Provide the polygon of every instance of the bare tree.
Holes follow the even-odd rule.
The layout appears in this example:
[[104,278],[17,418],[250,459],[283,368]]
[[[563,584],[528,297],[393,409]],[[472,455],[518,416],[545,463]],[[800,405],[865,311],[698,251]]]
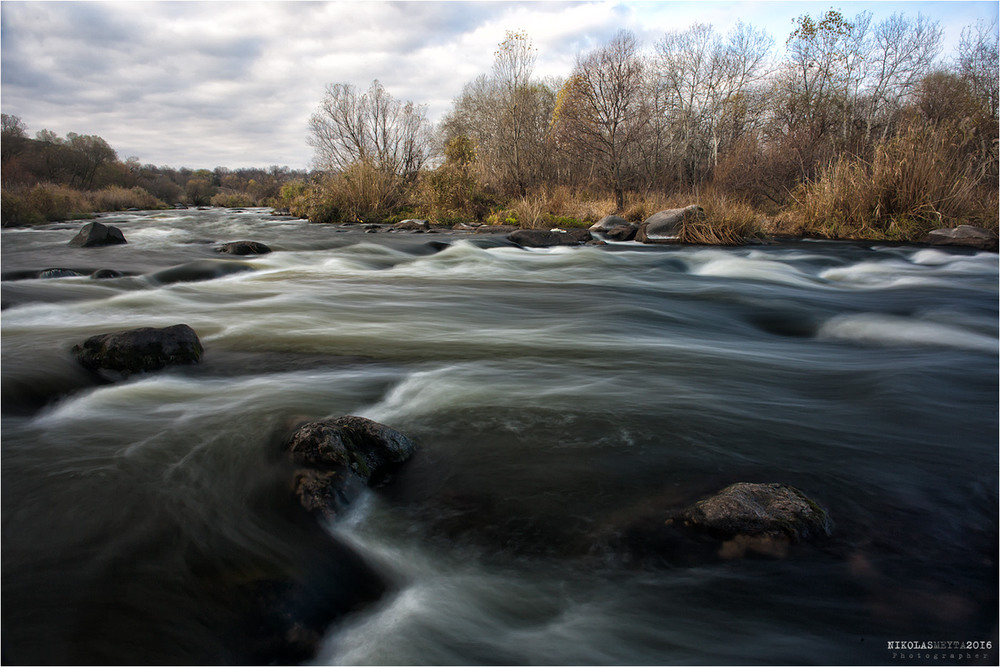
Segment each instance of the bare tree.
[[[919,14],[914,20],[899,14],[895,14],[876,25],[873,31],[866,88],[867,99],[862,112],[866,127],[866,138],[871,138],[873,126],[880,116],[884,117],[897,111],[905,98],[912,94],[920,81],[928,74],[939,51],[943,32],[938,24]],[[890,126],[888,120],[883,120],[882,139],[887,136]]]
[[639,56],[636,38],[631,32],[621,31],[606,45],[578,58],[573,74],[560,92],[554,117],[559,142],[577,156],[595,161],[614,193],[617,211],[623,211],[625,190],[637,172],[639,147],[649,126],[650,110],[647,101],[643,61]]
[[365,162],[384,173],[406,178],[413,177],[428,159],[430,147],[430,127],[424,107],[395,100],[376,79],[366,92],[361,94],[352,84],[342,83],[329,85],[320,106],[311,118],[309,144],[316,149],[315,162],[318,168],[333,171],[343,171],[356,162]]
[[741,22],[723,40],[710,25],[696,24],[684,31],[667,32],[656,46],[658,118],[666,118],[679,181],[697,180],[718,163],[719,154],[723,141],[736,142],[751,124],[749,89],[766,73],[766,61],[774,42],[766,33]]
[[474,143],[480,179],[502,194],[524,196],[528,190],[546,177],[548,158],[547,143],[550,119],[555,103],[555,90],[548,83],[531,79],[537,53],[526,33],[509,31],[496,52],[491,75],[481,75],[465,86],[462,93],[455,101],[453,109],[444,120],[442,144],[465,136]]
[[998,26],[995,18],[989,25],[980,19],[974,26],[968,26],[963,30],[958,50],[958,67],[960,75],[970,83],[976,95],[984,101],[992,117],[997,117],[1000,100],[998,93],[998,68],[1000,68],[1000,57],[998,57]]

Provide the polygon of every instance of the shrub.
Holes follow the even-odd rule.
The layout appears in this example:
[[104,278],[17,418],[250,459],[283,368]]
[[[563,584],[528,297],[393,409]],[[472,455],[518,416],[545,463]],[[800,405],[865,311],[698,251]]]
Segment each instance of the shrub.
[[708,245],[741,245],[751,238],[764,236],[765,218],[742,199],[728,196],[712,191],[699,198],[699,204],[706,210],[702,219],[684,219],[679,236],[682,242]]
[[47,184],[40,184],[30,188],[18,189],[5,189],[2,202],[2,226],[30,225],[53,221],[87,217],[94,209],[84,193],[61,185]]
[[256,205],[253,199],[247,192],[220,192],[211,197],[210,202],[212,206],[231,208],[235,208],[250,207]]
[[875,144],[871,161],[843,156],[822,169],[817,179],[804,183],[793,193],[794,203],[789,211],[780,216],[782,228],[833,238],[886,238],[900,240],[917,240],[935,227],[965,223],[997,227],[996,208],[988,208],[991,198],[982,194],[985,172],[983,162],[969,159],[974,134],[958,123],[935,127],[922,123],[911,123],[895,136]]
[[91,210],[98,211],[118,211],[133,208],[147,210],[152,209],[165,208],[166,204],[152,195],[141,187],[126,188],[118,186],[111,186],[102,190],[86,194],[91,204]]

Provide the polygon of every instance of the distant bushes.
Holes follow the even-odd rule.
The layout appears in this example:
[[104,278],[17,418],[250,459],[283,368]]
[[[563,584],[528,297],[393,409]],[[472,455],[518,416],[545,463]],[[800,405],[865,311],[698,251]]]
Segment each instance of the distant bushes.
[[3,227],[31,225],[61,220],[86,218],[97,212],[124,210],[131,208],[144,209],[166,208],[165,204],[139,187],[128,188],[113,186],[101,190],[85,192],[62,185],[50,184],[39,184],[32,187],[14,188],[3,188],[0,215]]

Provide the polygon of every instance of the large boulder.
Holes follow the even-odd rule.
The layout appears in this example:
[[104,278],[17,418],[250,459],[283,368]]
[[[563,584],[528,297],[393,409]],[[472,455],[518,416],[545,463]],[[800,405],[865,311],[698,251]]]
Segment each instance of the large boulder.
[[997,236],[994,232],[978,227],[967,225],[962,225],[952,228],[945,228],[933,230],[923,239],[923,243],[946,246],[962,246],[994,251],[998,250],[998,241]]
[[80,247],[96,247],[128,243],[119,228],[102,224],[98,222],[92,222],[84,225],[75,237],[69,241],[69,246]]
[[507,239],[516,244],[528,248],[536,248],[567,245],[578,245],[592,239],[591,231],[584,229],[558,230],[537,230],[519,229],[507,235]]
[[614,228],[619,226],[633,224],[621,216],[612,214],[604,217],[590,227],[589,231],[597,233],[605,233]]
[[261,242],[243,240],[225,243],[216,248],[216,252],[225,254],[242,255],[257,255],[266,254],[272,252],[271,248]]
[[100,373],[109,371],[127,377],[131,374],[158,370],[171,365],[198,363],[203,355],[203,348],[197,335],[191,327],[185,324],[180,324],[163,328],[147,327],[92,336],[82,344],[74,346],[72,350],[81,364],[89,370]]
[[652,215],[640,224],[635,239],[643,243],[672,243],[677,242],[684,222],[702,219],[704,215],[704,209],[696,204],[687,207],[660,211]]
[[347,416],[334,419],[321,420],[302,425],[291,435],[286,446],[291,461],[297,468],[293,485],[300,502],[310,512],[326,516],[335,516],[342,513],[357,497],[366,486],[377,486],[385,482],[394,470],[411,456],[415,450],[415,444],[403,434],[383,424],[362,417]]

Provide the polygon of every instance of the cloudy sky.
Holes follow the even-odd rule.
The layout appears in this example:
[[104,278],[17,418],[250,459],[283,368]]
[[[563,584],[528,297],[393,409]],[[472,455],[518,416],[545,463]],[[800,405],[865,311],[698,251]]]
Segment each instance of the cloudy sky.
[[739,19],[768,31],[781,49],[796,16],[838,8],[848,17],[869,9],[877,21],[899,11],[911,17],[920,12],[939,22],[945,33],[944,57],[950,57],[964,26],[998,17],[998,2],[721,2],[432,2],[48,2],[2,1],[0,108],[23,119],[31,136],[40,129],[101,135],[122,157],[137,156],[142,163],[197,168],[285,165],[297,169],[311,166],[307,123],[329,82],[350,82],[364,89],[376,78],[397,98],[425,104],[432,121],[441,118],[465,83],[490,70],[494,51],[507,30],[526,30],[538,49],[537,76],[567,76],[577,55],[603,43],[620,28],[631,29],[650,48],[665,31],[685,28],[696,22],[709,23],[724,34]]

